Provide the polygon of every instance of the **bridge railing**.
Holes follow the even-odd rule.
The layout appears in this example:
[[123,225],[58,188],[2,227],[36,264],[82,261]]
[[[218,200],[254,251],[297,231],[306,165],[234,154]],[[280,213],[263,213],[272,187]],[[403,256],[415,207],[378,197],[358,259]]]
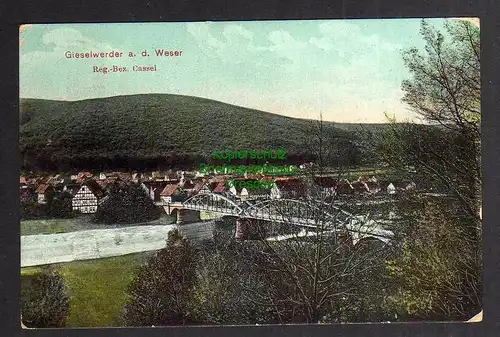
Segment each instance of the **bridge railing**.
[[[362,237],[369,235],[382,238],[392,238],[393,232],[383,228],[381,224],[369,219],[349,213],[336,206],[328,205],[336,213],[329,213],[325,211],[317,205],[311,205],[302,201],[287,199],[273,199],[262,201],[252,205],[248,205],[219,194],[209,193],[201,193],[188,199],[182,203],[183,207],[194,210],[202,211],[208,211],[247,218],[294,224],[302,227],[317,228],[320,226],[327,228],[338,228],[352,232]],[[280,212],[285,208],[286,212]]]

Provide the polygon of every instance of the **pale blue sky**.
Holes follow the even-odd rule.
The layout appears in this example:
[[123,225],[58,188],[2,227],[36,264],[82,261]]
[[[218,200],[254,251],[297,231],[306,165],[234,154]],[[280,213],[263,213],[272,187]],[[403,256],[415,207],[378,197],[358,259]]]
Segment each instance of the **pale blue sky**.
[[[25,27],[21,34],[22,44],[20,52],[20,96],[24,98],[36,98],[70,100],[143,93],[167,93],[198,96],[293,117],[317,119],[321,111],[325,120],[340,122],[385,122],[383,111],[394,113],[399,120],[414,116],[400,100],[402,96],[401,81],[409,76],[401,58],[401,50],[413,46],[423,49],[424,43],[419,34],[420,19],[388,19],[384,20],[328,20],[237,22],[75,24],[38,24]],[[134,72],[101,74],[92,72],[92,66],[111,66],[115,64],[131,69],[133,65],[157,65],[157,71],[145,73]],[[120,50],[125,55],[119,59],[67,59],[64,55],[65,51],[79,52]],[[182,57],[172,58],[154,56],[154,49],[183,50]],[[429,19],[431,23],[441,28],[444,19]],[[139,56],[141,50],[149,50],[150,58]],[[137,57],[128,58],[128,51],[136,52]]]

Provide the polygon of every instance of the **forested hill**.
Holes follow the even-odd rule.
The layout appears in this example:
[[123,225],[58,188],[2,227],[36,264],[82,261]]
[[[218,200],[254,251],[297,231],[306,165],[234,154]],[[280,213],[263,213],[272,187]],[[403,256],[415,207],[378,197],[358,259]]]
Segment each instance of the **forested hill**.
[[[305,146],[307,131],[311,126],[311,121],[291,118],[202,98],[167,94],[145,94],[74,101],[61,101],[34,99],[20,99],[20,148],[24,169],[112,168],[154,169],[158,164],[168,166],[173,163],[197,163],[214,150],[221,149],[267,148],[282,147],[289,149],[289,158],[301,160],[308,156]],[[335,128],[334,123],[325,123],[325,129],[347,141],[351,141],[351,133]]]

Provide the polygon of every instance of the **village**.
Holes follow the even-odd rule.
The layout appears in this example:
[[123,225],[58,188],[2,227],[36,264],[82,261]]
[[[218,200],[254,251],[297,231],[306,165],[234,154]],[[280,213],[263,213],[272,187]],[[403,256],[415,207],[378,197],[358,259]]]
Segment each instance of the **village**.
[[[305,173],[306,165],[301,165],[296,176],[271,176],[245,174],[245,176],[217,174],[204,175],[199,172],[176,171],[132,172],[103,172],[95,173],[84,171],[74,174],[29,174],[20,176],[20,192],[21,202],[33,200],[40,204],[45,204],[49,198],[58,196],[65,192],[71,196],[72,202],[72,211],[79,213],[88,214],[95,213],[100,204],[106,200],[110,189],[114,184],[125,185],[138,183],[157,206],[161,206],[174,202],[180,202],[200,193],[212,193],[219,194],[241,201],[263,199],[277,199],[281,198],[298,199],[305,197],[311,191],[306,187],[311,185],[316,192],[322,192],[336,197],[340,200],[365,199],[371,196],[380,198],[396,195],[405,191],[415,190],[416,184],[411,181],[387,181],[379,180],[374,176],[360,176],[356,179],[341,179],[331,176],[315,176],[309,185],[309,180]],[[242,184],[231,186],[226,184],[227,178],[237,182],[262,180],[275,182],[267,188],[241,188]]]

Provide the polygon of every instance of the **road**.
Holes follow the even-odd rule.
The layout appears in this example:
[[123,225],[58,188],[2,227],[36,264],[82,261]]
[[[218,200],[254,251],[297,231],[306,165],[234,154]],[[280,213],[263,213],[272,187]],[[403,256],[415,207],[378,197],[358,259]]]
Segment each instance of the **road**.
[[169,225],[139,226],[120,228],[87,230],[64,233],[21,236],[21,267],[35,266],[80,260],[96,259],[161,249],[166,246],[166,240],[169,231],[178,228],[182,234],[190,240],[197,241],[212,237],[213,222],[200,222],[178,226],[173,224]]
[[163,226],[143,226],[109,229],[102,229],[88,230],[56,234],[21,236],[21,267],[25,267],[80,260],[95,259],[123,255],[127,254],[161,249],[165,247],[168,232],[176,227],[176,225],[167,225]]

